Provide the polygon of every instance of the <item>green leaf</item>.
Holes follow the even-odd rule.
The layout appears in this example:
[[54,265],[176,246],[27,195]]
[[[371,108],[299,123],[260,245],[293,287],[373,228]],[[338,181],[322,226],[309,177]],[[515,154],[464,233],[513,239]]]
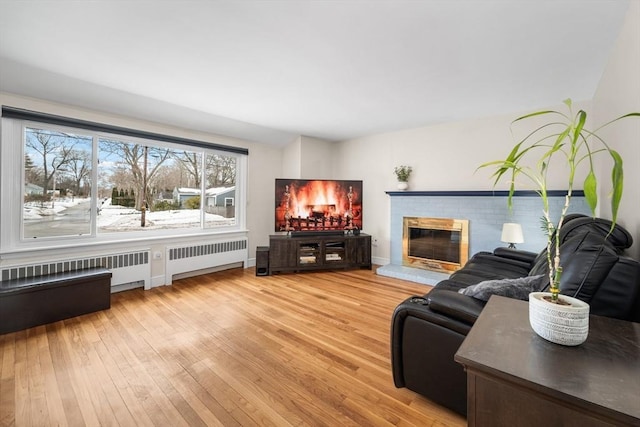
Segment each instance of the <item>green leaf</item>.
[[543,159],[546,158],[550,158],[554,153],[558,151],[562,148],[564,144],[563,143],[564,139],[568,136],[571,130],[571,129],[568,125],[565,130],[557,136],[556,140],[554,144],[551,149],[550,149],[544,154]]
[[547,168],[547,163],[543,161],[540,164],[540,170],[543,175],[546,170]]
[[628,113],[619,117],[616,118],[602,125],[595,130],[592,134],[603,128],[604,128],[613,123],[622,119],[629,117],[640,117],[640,112],[631,112],[633,113]]
[[597,194],[597,180],[593,171],[591,169],[584,182],[583,188],[586,199],[591,211],[591,212],[594,217],[598,201]]
[[587,113],[585,111],[581,110],[580,110],[578,114],[578,123],[574,131],[572,143],[575,144],[577,141],[581,133],[585,123],[587,117]]
[[496,170],[491,176],[491,177],[495,177],[494,184],[493,183],[494,187],[498,184],[502,177],[509,169],[510,169],[514,167],[510,164],[506,162],[502,161],[499,161],[495,162],[491,162],[487,164],[481,166],[481,167],[488,166],[495,164],[500,165]]
[[[534,123],[540,123],[539,115],[549,119],[546,124],[534,125],[532,130],[511,149],[507,157],[502,160],[483,164],[479,167],[492,167],[493,171],[491,178],[494,182],[494,187],[502,180],[506,180],[509,187],[508,204],[512,208],[512,198],[516,189],[516,179],[528,179],[534,184],[536,193],[541,197],[546,212],[548,212],[547,176],[553,166],[564,166],[566,176],[568,181],[568,197],[570,198],[576,172],[582,163],[588,163],[588,174],[584,181],[584,190],[585,198],[593,214],[597,208],[598,200],[598,181],[594,167],[593,156],[599,153],[608,152],[613,158],[611,207],[613,225],[616,221],[623,190],[623,168],[621,156],[610,147],[596,131],[626,117],[640,117],[640,112],[628,113],[602,125],[593,131],[586,129],[587,111],[579,110],[574,116],[572,100],[568,98],[562,102],[569,109],[568,113],[554,110],[543,110],[524,115],[512,121],[512,124],[532,118]],[[529,161],[537,158],[536,166],[531,168]],[[567,198],[567,208],[570,202]],[[597,147],[599,143],[603,148]]]
[[515,180],[516,179],[512,180],[509,190],[507,202],[509,210],[511,210],[513,206],[513,197],[515,190]]
[[519,150],[523,142],[519,142],[521,143],[516,144],[511,151],[507,157],[506,162],[513,162],[516,157]]
[[546,110],[544,111],[540,111],[532,113],[516,118],[512,123],[526,119],[532,117],[549,114],[562,114],[558,112],[553,110]]
[[623,192],[623,161],[618,152],[614,150],[610,150],[610,153],[614,161],[614,165],[612,169],[612,186],[613,188],[611,200],[612,220],[613,225],[616,224],[618,211]]

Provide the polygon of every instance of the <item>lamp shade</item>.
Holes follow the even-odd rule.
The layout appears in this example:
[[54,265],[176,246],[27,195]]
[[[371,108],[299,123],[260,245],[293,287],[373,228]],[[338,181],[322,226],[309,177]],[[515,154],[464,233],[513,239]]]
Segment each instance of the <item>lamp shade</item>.
[[517,243],[524,243],[522,227],[519,223],[504,223],[502,228],[501,241],[503,242],[512,244]]

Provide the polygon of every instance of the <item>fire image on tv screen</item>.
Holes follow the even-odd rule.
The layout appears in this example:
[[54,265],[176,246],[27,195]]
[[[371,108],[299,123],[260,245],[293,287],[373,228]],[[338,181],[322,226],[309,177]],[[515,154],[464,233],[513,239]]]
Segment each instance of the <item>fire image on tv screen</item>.
[[276,179],[275,186],[275,231],[353,230],[362,228],[362,181],[342,180],[314,180],[292,179]]

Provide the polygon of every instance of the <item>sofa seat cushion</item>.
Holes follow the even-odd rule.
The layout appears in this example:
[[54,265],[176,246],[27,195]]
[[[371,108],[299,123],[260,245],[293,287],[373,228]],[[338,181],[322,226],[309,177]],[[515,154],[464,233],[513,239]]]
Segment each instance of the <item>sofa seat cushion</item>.
[[535,276],[528,276],[512,279],[487,280],[460,290],[459,293],[487,302],[492,295],[498,295],[521,300],[527,300],[530,293],[542,290],[546,284],[547,280],[544,275],[539,275]]

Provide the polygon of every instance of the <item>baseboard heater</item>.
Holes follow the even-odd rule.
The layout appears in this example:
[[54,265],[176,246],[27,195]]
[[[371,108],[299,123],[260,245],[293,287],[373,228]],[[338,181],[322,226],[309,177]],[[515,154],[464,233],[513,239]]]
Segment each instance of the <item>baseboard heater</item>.
[[240,238],[227,241],[212,243],[171,247],[166,248],[165,285],[171,285],[174,275],[183,273],[226,265],[241,262],[246,264],[247,256],[247,238]]
[[149,289],[151,283],[150,250],[145,250],[99,255],[88,257],[78,257],[71,259],[66,259],[6,267],[0,268],[0,281],[36,277],[44,275],[74,271],[97,267],[105,267],[112,272],[111,285],[112,292],[125,289],[132,288],[131,284],[143,284],[145,289]]

